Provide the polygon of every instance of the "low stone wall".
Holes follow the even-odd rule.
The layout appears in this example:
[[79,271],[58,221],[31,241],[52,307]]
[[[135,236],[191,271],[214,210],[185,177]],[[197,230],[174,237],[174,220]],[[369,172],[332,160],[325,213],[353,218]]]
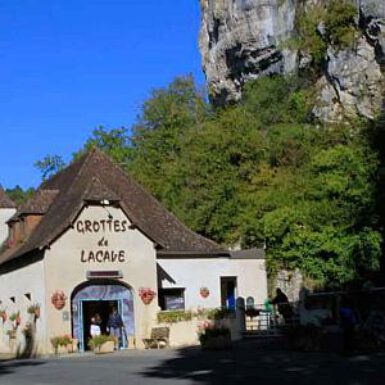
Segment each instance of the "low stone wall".
[[175,347],[199,345],[199,336],[198,332],[200,327],[205,323],[214,323],[221,326],[230,328],[231,334],[231,338],[234,342],[242,338],[241,331],[242,333],[242,324],[240,319],[236,314],[232,317],[228,317],[219,321],[212,321],[205,319],[194,318],[188,321],[181,321],[173,323],[159,323],[158,326],[170,328],[170,346]]

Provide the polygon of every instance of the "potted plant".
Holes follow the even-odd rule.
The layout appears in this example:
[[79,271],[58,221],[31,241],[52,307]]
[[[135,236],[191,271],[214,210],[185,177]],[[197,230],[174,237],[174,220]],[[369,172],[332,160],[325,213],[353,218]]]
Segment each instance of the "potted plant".
[[218,326],[209,323],[205,323],[198,331],[199,336],[199,340],[201,344],[202,349],[213,350],[227,349],[232,346],[230,329],[226,327]]
[[140,288],[139,291],[139,295],[143,303],[146,305],[150,304],[154,298],[156,294],[156,292],[149,288]]
[[73,341],[72,337],[68,335],[64,335],[62,336],[58,336],[54,337],[50,340],[55,352],[55,354],[68,353],[69,351],[69,346],[72,345],[72,341]]
[[11,322],[15,322],[15,326],[18,327],[20,325],[21,321],[20,312],[15,312],[17,313],[12,313],[9,318]]
[[2,309],[0,309],[0,317],[2,320],[4,324],[7,320],[7,315],[6,310]]
[[117,339],[115,337],[107,335],[98,335],[100,336],[95,336],[89,340],[89,345],[92,350],[93,350],[95,354],[101,354],[110,353],[114,352],[115,347],[117,343]]
[[16,339],[16,329],[10,329],[6,331],[6,335],[10,338],[8,339]]
[[27,312],[35,317],[36,319],[40,317],[40,304],[36,304],[38,303],[31,305],[30,305],[27,310]]
[[70,353],[74,353],[78,351],[78,346],[79,342],[78,339],[74,338],[72,338],[72,342],[69,346],[68,344],[68,352]]

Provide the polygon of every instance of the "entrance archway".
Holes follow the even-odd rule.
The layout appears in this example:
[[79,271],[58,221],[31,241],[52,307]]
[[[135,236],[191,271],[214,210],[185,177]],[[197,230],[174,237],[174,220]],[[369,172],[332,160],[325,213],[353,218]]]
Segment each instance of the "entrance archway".
[[127,337],[134,335],[134,311],[132,291],[124,285],[115,281],[90,281],[80,285],[73,291],[71,300],[72,310],[72,328],[74,337],[78,339],[80,344],[80,350],[84,352],[87,348],[87,344],[89,337],[89,327],[91,318],[97,313],[101,316],[102,320],[101,330],[105,333],[108,319],[108,315],[113,307],[117,308],[122,317],[124,326],[122,340],[119,344],[125,349],[128,345]]

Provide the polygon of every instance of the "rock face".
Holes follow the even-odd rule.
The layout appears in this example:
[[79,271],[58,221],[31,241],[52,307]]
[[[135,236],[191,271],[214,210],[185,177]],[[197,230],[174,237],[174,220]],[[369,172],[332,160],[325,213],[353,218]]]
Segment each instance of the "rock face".
[[[240,99],[243,86],[249,80],[272,74],[287,74],[305,71],[311,61],[311,57],[297,49],[288,49],[288,42],[295,34],[295,21],[299,14],[300,7],[309,8],[328,0],[201,0],[202,18],[200,45],[203,61],[203,66],[209,85],[209,93],[214,104],[221,105]],[[352,118],[361,116],[372,119],[383,105],[383,84],[385,75],[382,69],[385,65],[385,0],[358,0],[356,25],[359,37],[354,48],[338,49],[329,44],[325,56],[325,64],[317,82],[317,102],[313,112],[315,116],[324,121],[337,121],[346,117]]]
[[294,28],[295,8],[294,0],[283,1],[273,0],[202,0],[202,24],[200,40],[200,47],[203,58],[203,65],[210,87],[210,93],[216,103],[224,103],[239,100],[242,87],[248,80],[275,73],[291,72],[295,69],[296,53],[278,48],[281,43],[290,36]]

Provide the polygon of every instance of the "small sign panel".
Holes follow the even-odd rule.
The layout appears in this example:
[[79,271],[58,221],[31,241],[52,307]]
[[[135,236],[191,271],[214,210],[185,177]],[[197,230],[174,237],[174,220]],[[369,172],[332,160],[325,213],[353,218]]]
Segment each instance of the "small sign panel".
[[121,271],[87,271],[87,279],[104,279],[102,278],[114,279],[123,278],[123,275]]
[[63,311],[62,314],[62,320],[66,322],[68,322],[70,318],[69,313],[68,311]]

